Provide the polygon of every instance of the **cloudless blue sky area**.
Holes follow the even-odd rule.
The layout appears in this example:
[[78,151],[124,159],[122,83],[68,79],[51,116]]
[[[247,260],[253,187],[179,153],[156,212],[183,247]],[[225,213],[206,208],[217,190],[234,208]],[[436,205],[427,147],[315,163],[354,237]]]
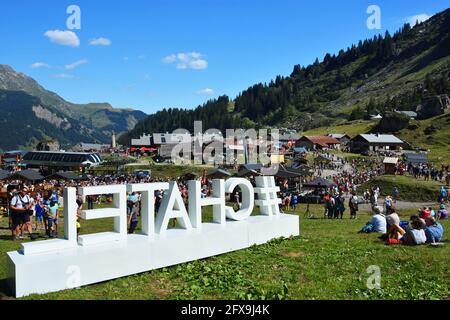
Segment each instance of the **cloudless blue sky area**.
[[[404,24],[409,17],[421,14],[432,15],[449,8],[450,0],[346,0],[341,1],[319,0],[212,0],[173,1],[155,0],[110,1],[102,0],[35,0],[1,0],[0,5],[0,64],[6,64],[34,78],[47,89],[56,92],[68,101],[77,103],[98,102],[109,102],[115,107],[129,107],[152,113],[165,107],[192,108],[224,93],[233,98],[241,91],[256,83],[269,81],[279,75],[289,75],[295,64],[309,65],[317,56],[321,60],[326,53],[336,53],[361,40],[389,30],[392,34]],[[67,30],[66,21],[69,16],[66,12],[67,7],[73,4],[81,7],[81,30],[74,30],[81,42],[77,48],[51,42],[44,34],[50,30]],[[206,69],[178,69],[176,63],[164,63],[164,58],[173,54],[198,52],[209,63]],[[369,16],[366,12],[368,5],[378,5],[381,9],[381,30],[369,30],[365,24]],[[101,37],[106,38],[112,42],[110,46],[91,46],[90,41]],[[88,62],[68,71],[64,66],[83,60]],[[51,67],[31,68],[32,63],[46,63]],[[214,91],[203,92],[207,88]]]

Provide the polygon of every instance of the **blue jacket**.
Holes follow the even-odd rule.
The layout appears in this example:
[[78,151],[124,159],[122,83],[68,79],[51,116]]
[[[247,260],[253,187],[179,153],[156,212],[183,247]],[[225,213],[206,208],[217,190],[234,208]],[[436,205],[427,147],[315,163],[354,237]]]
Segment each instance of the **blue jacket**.
[[442,239],[443,233],[443,229],[442,225],[438,222],[435,224],[426,228],[425,232],[427,239],[427,243],[440,242]]

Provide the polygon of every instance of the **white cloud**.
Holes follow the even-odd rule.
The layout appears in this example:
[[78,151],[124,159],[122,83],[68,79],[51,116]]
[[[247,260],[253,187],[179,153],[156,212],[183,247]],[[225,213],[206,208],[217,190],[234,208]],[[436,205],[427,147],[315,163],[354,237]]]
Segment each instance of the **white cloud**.
[[90,42],[90,45],[95,46],[109,46],[113,43],[112,42],[110,39],[102,37],[96,39],[92,39]]
[[77,61],[71,64],[65,65],[65,69],[68,70],[72,70],[80,66],[88,63],[88,60],[84,59]]
[[197,59],[199,60],[194,60],[189,62],[189,66],[190,68],[198,70],[205,69],[208,67],[208,62],[206,60],[202,59]]
[[60,74],[56,74],[52,76],[53,78],[62,79],[75,79],[76,77],[74,75],[62,73]]
[[425,13],[421,13],[423,14],[420,14],[408,17],[407,19],[406,17],[406,22],[408,22],[412,27],[415,26],[415,25],[417,21],[420,23],[421,23],[431,18],[431,16]]
[[37,69],[38,68],[50,68],[50,65],[46,63],[42,62],[35,62],[37,63],[33,63],[31,66],[31,68]]
[[66,46],[77,47],[80,45],[80,41],[78,37],[75,33],[71,31],[50,30],[44,33],[44,35],[49,38],[51,42]]
[[213,89],[209,88],[206,88],[202,89],[198,91],[197,90],[197,94],[208,95],[212,95],[216,92]]
[[173,54],[168,56],[167,55],[164,59],[163,57],[163,62],[169,64],[175,62],[177,60],[177,56]]
[[176,69],[189,69],[200,70],[208,68],[208,61],[204,59],[202,54],[197,52],[184,53],[172,54],[163,58],[162,61],[167,64],[171,64],[176,63]]

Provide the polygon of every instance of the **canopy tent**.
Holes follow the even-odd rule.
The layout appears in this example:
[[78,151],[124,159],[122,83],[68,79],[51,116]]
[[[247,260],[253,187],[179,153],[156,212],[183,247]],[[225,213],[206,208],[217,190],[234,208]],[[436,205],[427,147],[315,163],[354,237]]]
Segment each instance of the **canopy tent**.
[[245,168],[243,169],[237,173],[237,176],[240,177],[246,177],[255,176],[259,176],[261,175],[258,171],[254,170],[250,170]]
[[5,180],[10,174],[10,172],[6,170],[0,170],[0,180]]
[[33,182],[39,181],[44,179],[44,178],[39,172],[32,170],[25,170],[21,171],[18,171],[12,174],[7,177],[8,180],[21,180]]
[[301,166],[293,167],[286,167],[286,170],[289,171],[296,173],[302,176],[311,176],[314,174],[314,170],[309,167],[305,165],[299,165]]
[[295,172],[293,168],[287,167],[286,167],[283,165],[279,165],[279,169],[275,176],[281,178],[293,178],[300,177],[303,175],[298,172]]
[[228,177],[232,176],[231,175],[228,171],[221,169],[215,169],[211,171],[206,175],[209,178],[214,179],[218,179]]
[[317,177],[311,181],[304,184],[303,183],[303,187],[310,188],[329,188],[335,186],[336,184],[330,181],[320,177]]
[[186,173],[180,176],[180,179],[185,180],[196,180],[199,176],[198,174],[193,172],[188,172],[190,173]]
[[263,169],[263,165],[260,163],[251,163],[249,164],[245,164],[241,165],[239,169],[242,170],[244,169],[257,171],[261,170],[262,167]]
[[293,149],[295,153],[306,154],[308,153],[307,149],[304,147],[296,147]]
[[275,177],[282,178],[287,178],[287,179],[299,177],[302,175],[293,172],[282,169],[280,169],[275,175]]
[[73,172],[59,172],[46,177],[44,178],[47,180],[80,180],[80,176]]
[[79,180],[83,181],[87,181],[91,180],[91,178],[88,174],[84,173],[86,174],[82,174],[79,178]]

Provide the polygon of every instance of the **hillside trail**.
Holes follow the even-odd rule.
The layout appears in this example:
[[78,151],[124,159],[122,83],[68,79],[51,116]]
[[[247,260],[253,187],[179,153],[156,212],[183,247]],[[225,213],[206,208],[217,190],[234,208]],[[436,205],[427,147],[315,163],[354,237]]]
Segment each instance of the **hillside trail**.
[[[431,207],[435,208],[437,205],[437,203],[428,201],[429,202],[420,202],[400,201],[400,200],[395,203],[395,208],[398,209],[420,209],[424,207]],[[361,210],[367,211],[371,211],[371,205],[369,204],[362,204],[359,206]],[[384,198],[379,198],[378,200],[378,204],[379,206],[383,206],[384,202]]]

